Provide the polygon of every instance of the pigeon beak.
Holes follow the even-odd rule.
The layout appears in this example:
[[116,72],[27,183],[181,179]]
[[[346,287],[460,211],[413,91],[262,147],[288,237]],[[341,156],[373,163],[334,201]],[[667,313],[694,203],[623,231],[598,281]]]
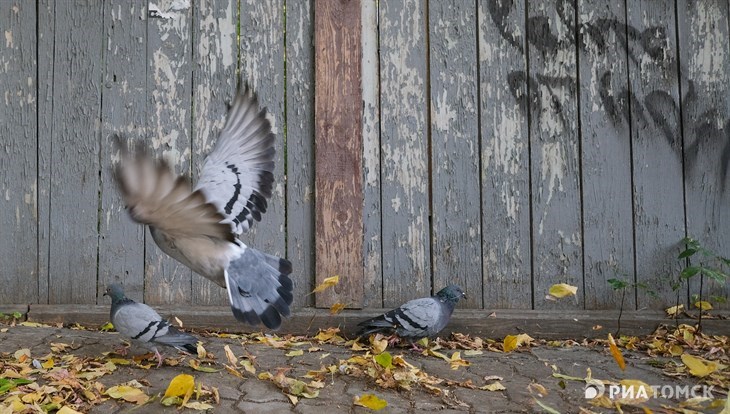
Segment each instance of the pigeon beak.
[[465,292],[462,292],[462,297],[465,299],[467,299],[467,296]]

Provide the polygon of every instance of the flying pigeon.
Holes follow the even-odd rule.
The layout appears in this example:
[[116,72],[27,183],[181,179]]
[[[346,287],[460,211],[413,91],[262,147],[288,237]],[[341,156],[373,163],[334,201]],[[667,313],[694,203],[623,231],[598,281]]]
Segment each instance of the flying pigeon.
[[104,295],[110,296],[112,300],[110,315],[111,322],[119,333],[131,339],[135,342],[153,351],[158,360],[158,368],[162,365],[163,359],[157,348],[157,345],[164,345],[173,347],[179,350],[195,354],[197,350],[198,339],[193,336],[178,330],[161,317],[158,313],[146,304],[136,302],[125,297],[122,286],[118,284],[111,284],[107,289]]
[[461,298],[466,296],[460,287],[453,285],[449,285],[438,292],[435,296],[416,299],[407,302],[399,307],[374,318],[366,320],[358,324],[361,328],[357,336],[364,336],[373,333],[382,333],[388,335],[396,334],[401,338],[407,339],[412,345],[414,340],[426,337],[432,337],[439,333],[448,323],[456,305]]
[[233,314],[240,321],[255,325],[261,322],[268,328],[275,329],[281,325],[281,316],[289,316],[292,300],[291,262],[248,247],[236,237],[249,230],[254,220],[260,221],[267,208],[267,199],[272,196],[274,160],[274,136],[264,108],[260,110],[256,94],[245,87],[238,90],[216,143],[204,162],[197,185],[191,191],[187,178],[175,175],[163,159],[156,160],[149,156],[143,146],[137,145],[136,154],[132,155],[117,137],[121,159],[115,170],[115,177],[131,218],[139,223],[147,224],[155,243],[168,255],[227,290]]

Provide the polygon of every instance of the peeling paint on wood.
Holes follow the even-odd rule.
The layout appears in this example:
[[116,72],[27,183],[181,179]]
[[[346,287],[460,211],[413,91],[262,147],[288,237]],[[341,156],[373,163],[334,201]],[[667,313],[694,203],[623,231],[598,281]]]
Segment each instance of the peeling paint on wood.
[[0,41],[0,94],[0,135],[2,139],[0,146],[0,227],[4,239],[12,242],[0,243],[0,255],[2,262],[0,269],[0,303],[38,303],[39,274],[38,270],[37,219],[38,199],[37,184],[37,157],[38,133],[36,125],[37,107],[36,96],[37,80],[35,71],[36,63],[37,41],[34,23],[37,18],[35,4],[19,1],[0,2],[0,27],[4,33],[4,42]]
[[479,170],[480,166],[478,119],[478,78],[476,61],[476,6],[474,2],[432,0],[429,4],[430,76],[431,143],[432,233],[433,290],[437,291],[450,284],[456,284],[466,291],[467,298],[459,303],[459,307],[482,308],[482,280],[479,276],[482,267]]

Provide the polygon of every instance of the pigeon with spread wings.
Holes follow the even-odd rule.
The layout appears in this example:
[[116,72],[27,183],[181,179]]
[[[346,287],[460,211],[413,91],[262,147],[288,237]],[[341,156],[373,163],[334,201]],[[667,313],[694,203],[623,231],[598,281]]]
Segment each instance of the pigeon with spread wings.
[[192,190],[185,177],[175,175],[164,160],[151,158],[143,146],[138,144],[134,155],[117,139],[121,157],[114,174],[131,218],[140,223],[148,225],[153,238],[161,250],[199,274],[227,289],[232,312],[238,320],[255,325],[261,322],[268,328],[275,329],[281,325],[281,316],[289,316],[292,299],[291,264],[288,260],[264,253],[247,246],[236,237],[251,228],[253,220],[260,221],[267,208],[267,199],[272,196],[274,160],[274,136],[265,109],[260,109],[256,94],[246,88],[239,88],[222,130],[213,149],[205,160],[198,183]]

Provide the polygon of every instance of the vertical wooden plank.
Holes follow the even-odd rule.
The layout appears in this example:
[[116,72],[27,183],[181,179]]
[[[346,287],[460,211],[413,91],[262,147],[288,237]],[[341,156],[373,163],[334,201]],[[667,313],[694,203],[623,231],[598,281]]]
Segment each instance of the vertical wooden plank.
[[284,107],[285,99],[284,90],[285,84],[284,67],[285,57],[284,28],[284,0],[261,1],[257,0],[246,0],[240,2],[240,65],[242,78],[252,86],[258,95],[260,105],[267,107],[273,131],[276,135],[275,149],[276,149],[273,196],[268,202],[268,208],[261,222],[254,225],[252,229],[241,237],[247,244],[266,253],[284,257],[286,253],[286,237],[285,206],[286,182],[284,130],[283,124],[285,120]]
[[382,216],[380,175],[381,171],[380,128],[380,109],[379,100],[380,96],[378,26],[378,10],[377,3],[373,1],[362,1],[362,66],[363,128],[363,214],[364,236],[363,246],[364,270],[364,307],[375,307],[379,308],[383,306],[382,252],[381,224]]
[[679,272],[677,257],[679,250],[678,242],[685,234],[684,217],[684,204],[678,98],[677,56],[676,45],[675,18],[673,3],[627,0],[629,46],[629,77],[631,96],[631,124],[633,152],[634,210],[637,281],[645,283],[660,296],[656,299],[646,295],[643,291],[638,291],[637,308],[661,308],[674,303],[676,295],[669,283]]
[[305,307],[314,305],[314,296],[309,294],[314,288],[314,145],[314,71],[313,48],[313,8],[312,1],[293,0],[286,3],[286,140],[286,192],[286,218],[287,256],[294,266],[292,277],[294,293],[293,307]]
[[50,214],[49,280],[49,302],[69,304],[96,303],[99,190],[99,156],[101,93],[103,21],[102,14],[102,1],[90,1],[81,3],[59,2],[55,4],[55,27],[52,99],[54,103],[53,110],[51,139]]
[[119,155],[114,151],[111,136],[116,133],[130,140],[136,140],[145,137],[147,96],[146,91],[146,55],[147,21],[145,0],[107,0],[104,10],[104,27],[106,31],[104,45],[103,93],[101,147],[101,213],[99,243],[99,282],[97,288],[97,303],[106,303],[103,295],[107,285],[120,282],[124,284],[126,295],[134,300],[141,301],[144,297],[144,227],[130,219],[112,176],[114,161]]
[[0,254],[3,264],[0,268],[0,303],[38,303],[37,184],[37,105],[36,94],[37,86],[36,65],[37,39],[35,30],[37,5],[19,0],[0,3],[0,23],[5,39],[0,42],[0,94],[4,99],[0,102],[0,135],[3,139],[3,149],[0,154],[0,228],[5,236],[0,246]]
[[[177,174],[190,174],[191,142],[191,131],[192,49],[191,6],[190,1],[160,0],[148,3],[147,59],[148,63],[147,74],[147,134],[149,138],[148,145],[155,156],[164,157],[174,168]],[[147,231],[145,245],[145,302],[152,304],[191,303],[191,270],[168,256],[157,247]]]
[[38,157],[37,161],[38,177],[38,275],[38,303],[48,303],[49,294],[48,290],[49,284],[50,191],[51,187],[51,136],[53,129],[53,81],[55,25],[55,2],[48,0],[39,0],[37,7],[38,17],[38,60],[37,64],[38,76],[38,100],[37,104],[38,116]]
[[363,253],[362,142],[361,44],[361,10],[359,1],[333,2],[326,0],[316,0],[315,6],[315,198],[317,205],[315,220],[316,243],[316,279],[319,284],[326,278],[338,274],[341,282],[333,288],[316,294],[316,306],[329,306],[339,302],[355,308],[362,307],[363,299]]
[[[730,58],[728,18],[728,2],[719,0],[697,1],[678,0],[679,59],[682,70],[682,114],[683,118],[687,233],[712,250],[727,257],[730,244]],[[703,298],[710,299],[715,307],[729,308],[730,284],[716,282],[706,278],[703,290]],[[699,282],[695,276],[690,286],[690,295],[699,293]],[[712,300],[712,295],[725,298],[726,302]]]
[[[194,182],[197,180],[206,155],[212,150],[220,131],[224,126],[227,113],[227,106],[232,100],[237,87],[236,72],[238,61],[237,27],[238,23],[238,2],[234,0],[202,0],[195,3],[195,11],[193,21],[193,53],[196,65],[193,74],[193,96],[192,165]],[[192,303],[199,305],[227,305],[228,301],[226,290],[202,276],[195,274],[192,277]]]
[[430,96],[431,126],[432,203],[433,249],[433,289],[437,290],[451,283],[459,284],[467,294],[467,299],[459,304],[463,307],[482,308],[480,189],[480,160],[479,156],[477,63],[476,38],[476,3],[457,0],[449,1],[431,0],[429,4]]
[[530,228],[530,190],[527,82],[515,82],[525,77],[527,67],[525,48],[525,1],[480,1],[478,6],[479,39],[480,116],[482,147],[482,201],[483,299],[485,308],[532,309],[532,282]]
[[[634,262],[632,208],[631,146],[628,120],[622,115],[628,108],[627,94],[628,89],[625,26],[625,6],[623,2],[608,2],[597,0],[578,0],[579,44],[580,114],[582,142],[582,168],[585,289],[585,305],[587,309],[616,309],[620,306],[621,292],[612,289],[606,280],[613,278],[622,278],[632,283],[634,279]],[[624,309],[635,309],[635,296],[630,288],[624,303]]]
[[532,210],[533,224],[532,228],[534,299],[534,308],[583,308],[582,299],[548,302],[544,298],[552,284],[563,282],[583,288],[579,142],[579,131],[577,106],[575,0],[566,0],[549,7],[544,2],[528,2],[528,16],[527,29],[529,45],[529,67],[530,89],[531,106],[530,118]]
[[410,299],[431,295],[432,290],[430,256],[429,179],[427,105],[427,32],[426,3],[422,0],[396,0],[380,3],[381,153],[383,307],[398,306]]

